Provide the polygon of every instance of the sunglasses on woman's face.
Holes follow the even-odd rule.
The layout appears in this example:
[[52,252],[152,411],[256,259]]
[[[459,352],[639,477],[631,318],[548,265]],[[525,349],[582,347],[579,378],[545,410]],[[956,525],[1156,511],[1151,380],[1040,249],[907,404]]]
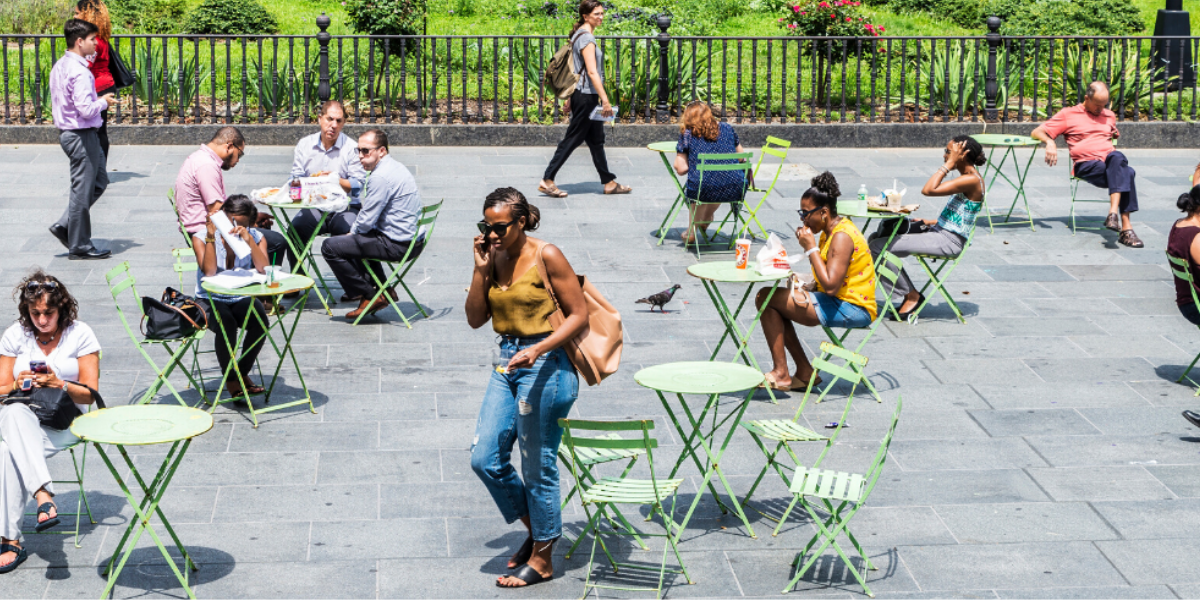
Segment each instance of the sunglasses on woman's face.
[[810,210],[798,209],[797,211],[802,220],[806,220],[807,218],[823,208],[825,207],[818,207]]
[[490,232],[495,234],[499,239],[505,236],[509,227],[513,224],[513,221],[505,222],[501,223],[489,224],[485,221],[479,221],[477,225],[479,232],[485,236],[487,236]]

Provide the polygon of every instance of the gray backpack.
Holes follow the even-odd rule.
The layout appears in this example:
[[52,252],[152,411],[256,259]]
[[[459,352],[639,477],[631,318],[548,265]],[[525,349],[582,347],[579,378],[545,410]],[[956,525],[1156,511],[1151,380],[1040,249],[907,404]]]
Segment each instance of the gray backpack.
[[560,99],[565,99],[569,98],[577,86],[581,73],[575,68],[572,47],[579,32],[577,31],[552,57],[546,69],[543,85]]

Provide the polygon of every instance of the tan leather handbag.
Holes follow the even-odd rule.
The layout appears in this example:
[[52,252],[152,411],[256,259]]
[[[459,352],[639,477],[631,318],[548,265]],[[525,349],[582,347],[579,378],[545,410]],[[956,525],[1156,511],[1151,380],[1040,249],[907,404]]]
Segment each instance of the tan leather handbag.
[[[588,324],[578,335],[563,346],[571,362],[589,386],[597,385],[604,379],[618,370],[623,346],[623,332],[620,314],[601,294],[584,275],[577,274],[584,296],[588,313]],[[551,325],[556,331],[565,319],[547,274],[542,255],[546,242],[542,242],[538,248],[536,264],[540,276],[558,309],[548,317]]]

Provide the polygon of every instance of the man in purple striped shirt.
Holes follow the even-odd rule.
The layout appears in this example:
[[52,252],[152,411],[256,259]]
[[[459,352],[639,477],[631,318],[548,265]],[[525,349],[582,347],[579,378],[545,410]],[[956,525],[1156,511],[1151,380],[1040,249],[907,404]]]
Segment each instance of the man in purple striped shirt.
[[60,145],[70,161],[71,183],[69,203],[61,218],[48,229],[68,250],[70,260],[104,259],[110,257],[111,251],[97,249],[91,241],[90,208],[107,188],[106,159],[99,143],[98,129],[102,123],[101,111],[115,104],[116,100],[111,93],[98,98],[95,91],[94,77],[89,70],[85,57],[95,52],[98,29],[94,24],[78,19],[69,19],[64,27],[67,50],[54,66],[49,79],[54,124],[60,131]]

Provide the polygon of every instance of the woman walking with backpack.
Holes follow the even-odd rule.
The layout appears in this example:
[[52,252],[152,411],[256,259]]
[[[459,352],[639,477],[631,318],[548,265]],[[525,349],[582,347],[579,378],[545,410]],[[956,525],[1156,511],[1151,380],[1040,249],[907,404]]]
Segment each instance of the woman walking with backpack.
[[569,194],[557,187],[554,180],[558,172],[575,149],[583,143],[587,143],[606,194],[628,194],[632,188],[617,183],[615,174],[609,172],[604,147],[603,121],[592,120],[591,114],[598,106],[603,117],[608,118],[613,116],[614,112],[603,85],[603,54],[597,44],[594,32],[603,22],[606,8],[597,0],[582,0],[578,8],[579,17],[569,39],[575,72],[581,75],[565,109],[570,112],[570,120],[565,137],[559,144],[538,188],[544,195],[563,199]]

